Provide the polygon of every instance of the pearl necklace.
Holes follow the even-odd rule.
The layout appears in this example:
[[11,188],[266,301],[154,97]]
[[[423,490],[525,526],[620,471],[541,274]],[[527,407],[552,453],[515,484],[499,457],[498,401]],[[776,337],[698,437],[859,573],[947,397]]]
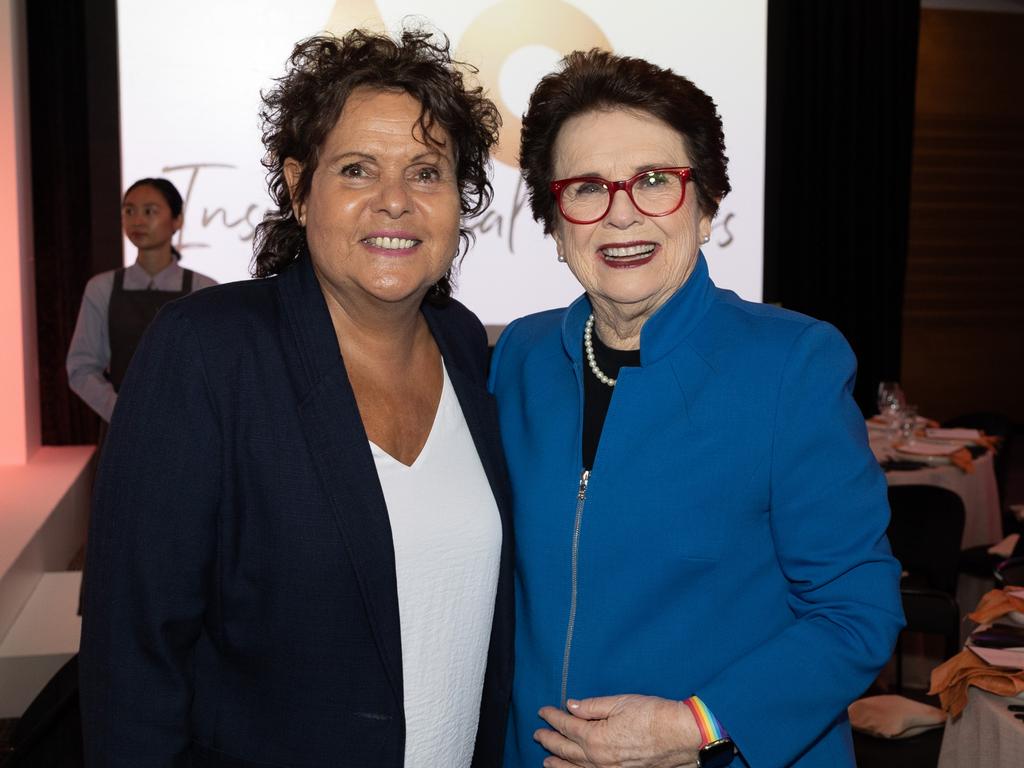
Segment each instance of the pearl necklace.
[[585,326],[584,333],[584,348],[589,367],[594,376],[602,383],[611,387],[616,386],[616,379],[608,376],[600,369],[597,363],[593,345],[593,328],[595,320],[594,315],[590,314]]

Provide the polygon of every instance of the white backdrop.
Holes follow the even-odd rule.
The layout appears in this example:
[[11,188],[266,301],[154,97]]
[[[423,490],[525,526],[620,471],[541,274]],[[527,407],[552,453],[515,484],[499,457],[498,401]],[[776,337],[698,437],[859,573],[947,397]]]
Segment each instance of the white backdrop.
[[[761,301],[767,0],[671,0],[504,0],[475,2],[462,0],[238,0],[118,0],[122,166],[124,186],[143,176],[164,176],[174,181],[186,199],[185,224],[176,243],[185,265],[223,282],[248,278],[254,227],[268,206],[258,119],[260,92],[282,73],[294,42],[326,30],[339,34],[355,26],[395,31],[405,20],[424,21],[448,34],[459,58],[481,67],[481,80],[502,111],[505,125],[493,175],[495,197],[489,212],[474,222],[477,239],[456,277],[456,295],[490,325],[501,325],[528,312],[565,305],[581,290],[532,218],[515,162],[520,118],[533,85],[569,50],[597,46],[646,58],[687,76],[716,100],[724,123],[733,191],[722,203],[710,244],[705,247],[714,281],[752,300]],[[126,264],[134,258],[134,248],[125,240]]]

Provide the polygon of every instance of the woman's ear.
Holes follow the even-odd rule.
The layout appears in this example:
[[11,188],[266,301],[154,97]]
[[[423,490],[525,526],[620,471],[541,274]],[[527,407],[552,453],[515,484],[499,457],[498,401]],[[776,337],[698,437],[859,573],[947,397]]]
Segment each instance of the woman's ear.
[[[702,211],[698,226],[699,234],[701,243],[706,243],[710,241],[713,227],[713,220],[716,214],[707,213]],[[722,198],[720,197],[715,199],[715,210],[717,211]]]
[[286,158],[283,167],[283,174],[289,190],[289,196],[292,202],[293,213],[301,226],[305,226],[305,213],[304,206],[296,202],[296,195],[303,168],[302,164],[293,158]]
[[565,263],[567,260],[563,250],[564,246],[562,235],[557,226],[551,231],[551,236],[555,243],[556,247],[557,260],[560,262]]

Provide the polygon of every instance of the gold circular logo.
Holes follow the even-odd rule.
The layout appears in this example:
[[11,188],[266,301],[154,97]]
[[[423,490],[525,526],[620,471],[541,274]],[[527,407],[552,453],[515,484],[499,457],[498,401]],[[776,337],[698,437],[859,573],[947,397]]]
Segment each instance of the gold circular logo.
[[[586,14],[563,0],[504,0],[479,14],[469,25],[458,44],[458,50],[467,52],[471,58],[467,62],[479,68],[479,80],[500,111],[503,122],[498,146],[492,157],[517,169],[522,116],[512,112],[500,92],[500,77],[502,68],[509,57],[525,46],[539,45],[551,48],[563,55],[575,50],[588,50],[595,47],[611,50],[611,45],[600,27]],[[385,26],[374,0],[337,0],[326,26],[327,31],[340,36],[353,27],[381,29]]]

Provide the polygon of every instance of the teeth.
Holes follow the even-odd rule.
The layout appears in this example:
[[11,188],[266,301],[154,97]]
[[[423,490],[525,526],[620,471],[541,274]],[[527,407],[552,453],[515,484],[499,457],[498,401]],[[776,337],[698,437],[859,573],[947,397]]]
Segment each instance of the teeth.
[[606,257],[613,258],[624,258],[649,254],[655,249],[655,244],[644,244],[624,247],[611,247],[603,248],[602,252]]
[[372,237],[365,240],[367,243],[380,248],[391,249],[405,249],[413,247],[416,243],[416,240],[394,237]]

